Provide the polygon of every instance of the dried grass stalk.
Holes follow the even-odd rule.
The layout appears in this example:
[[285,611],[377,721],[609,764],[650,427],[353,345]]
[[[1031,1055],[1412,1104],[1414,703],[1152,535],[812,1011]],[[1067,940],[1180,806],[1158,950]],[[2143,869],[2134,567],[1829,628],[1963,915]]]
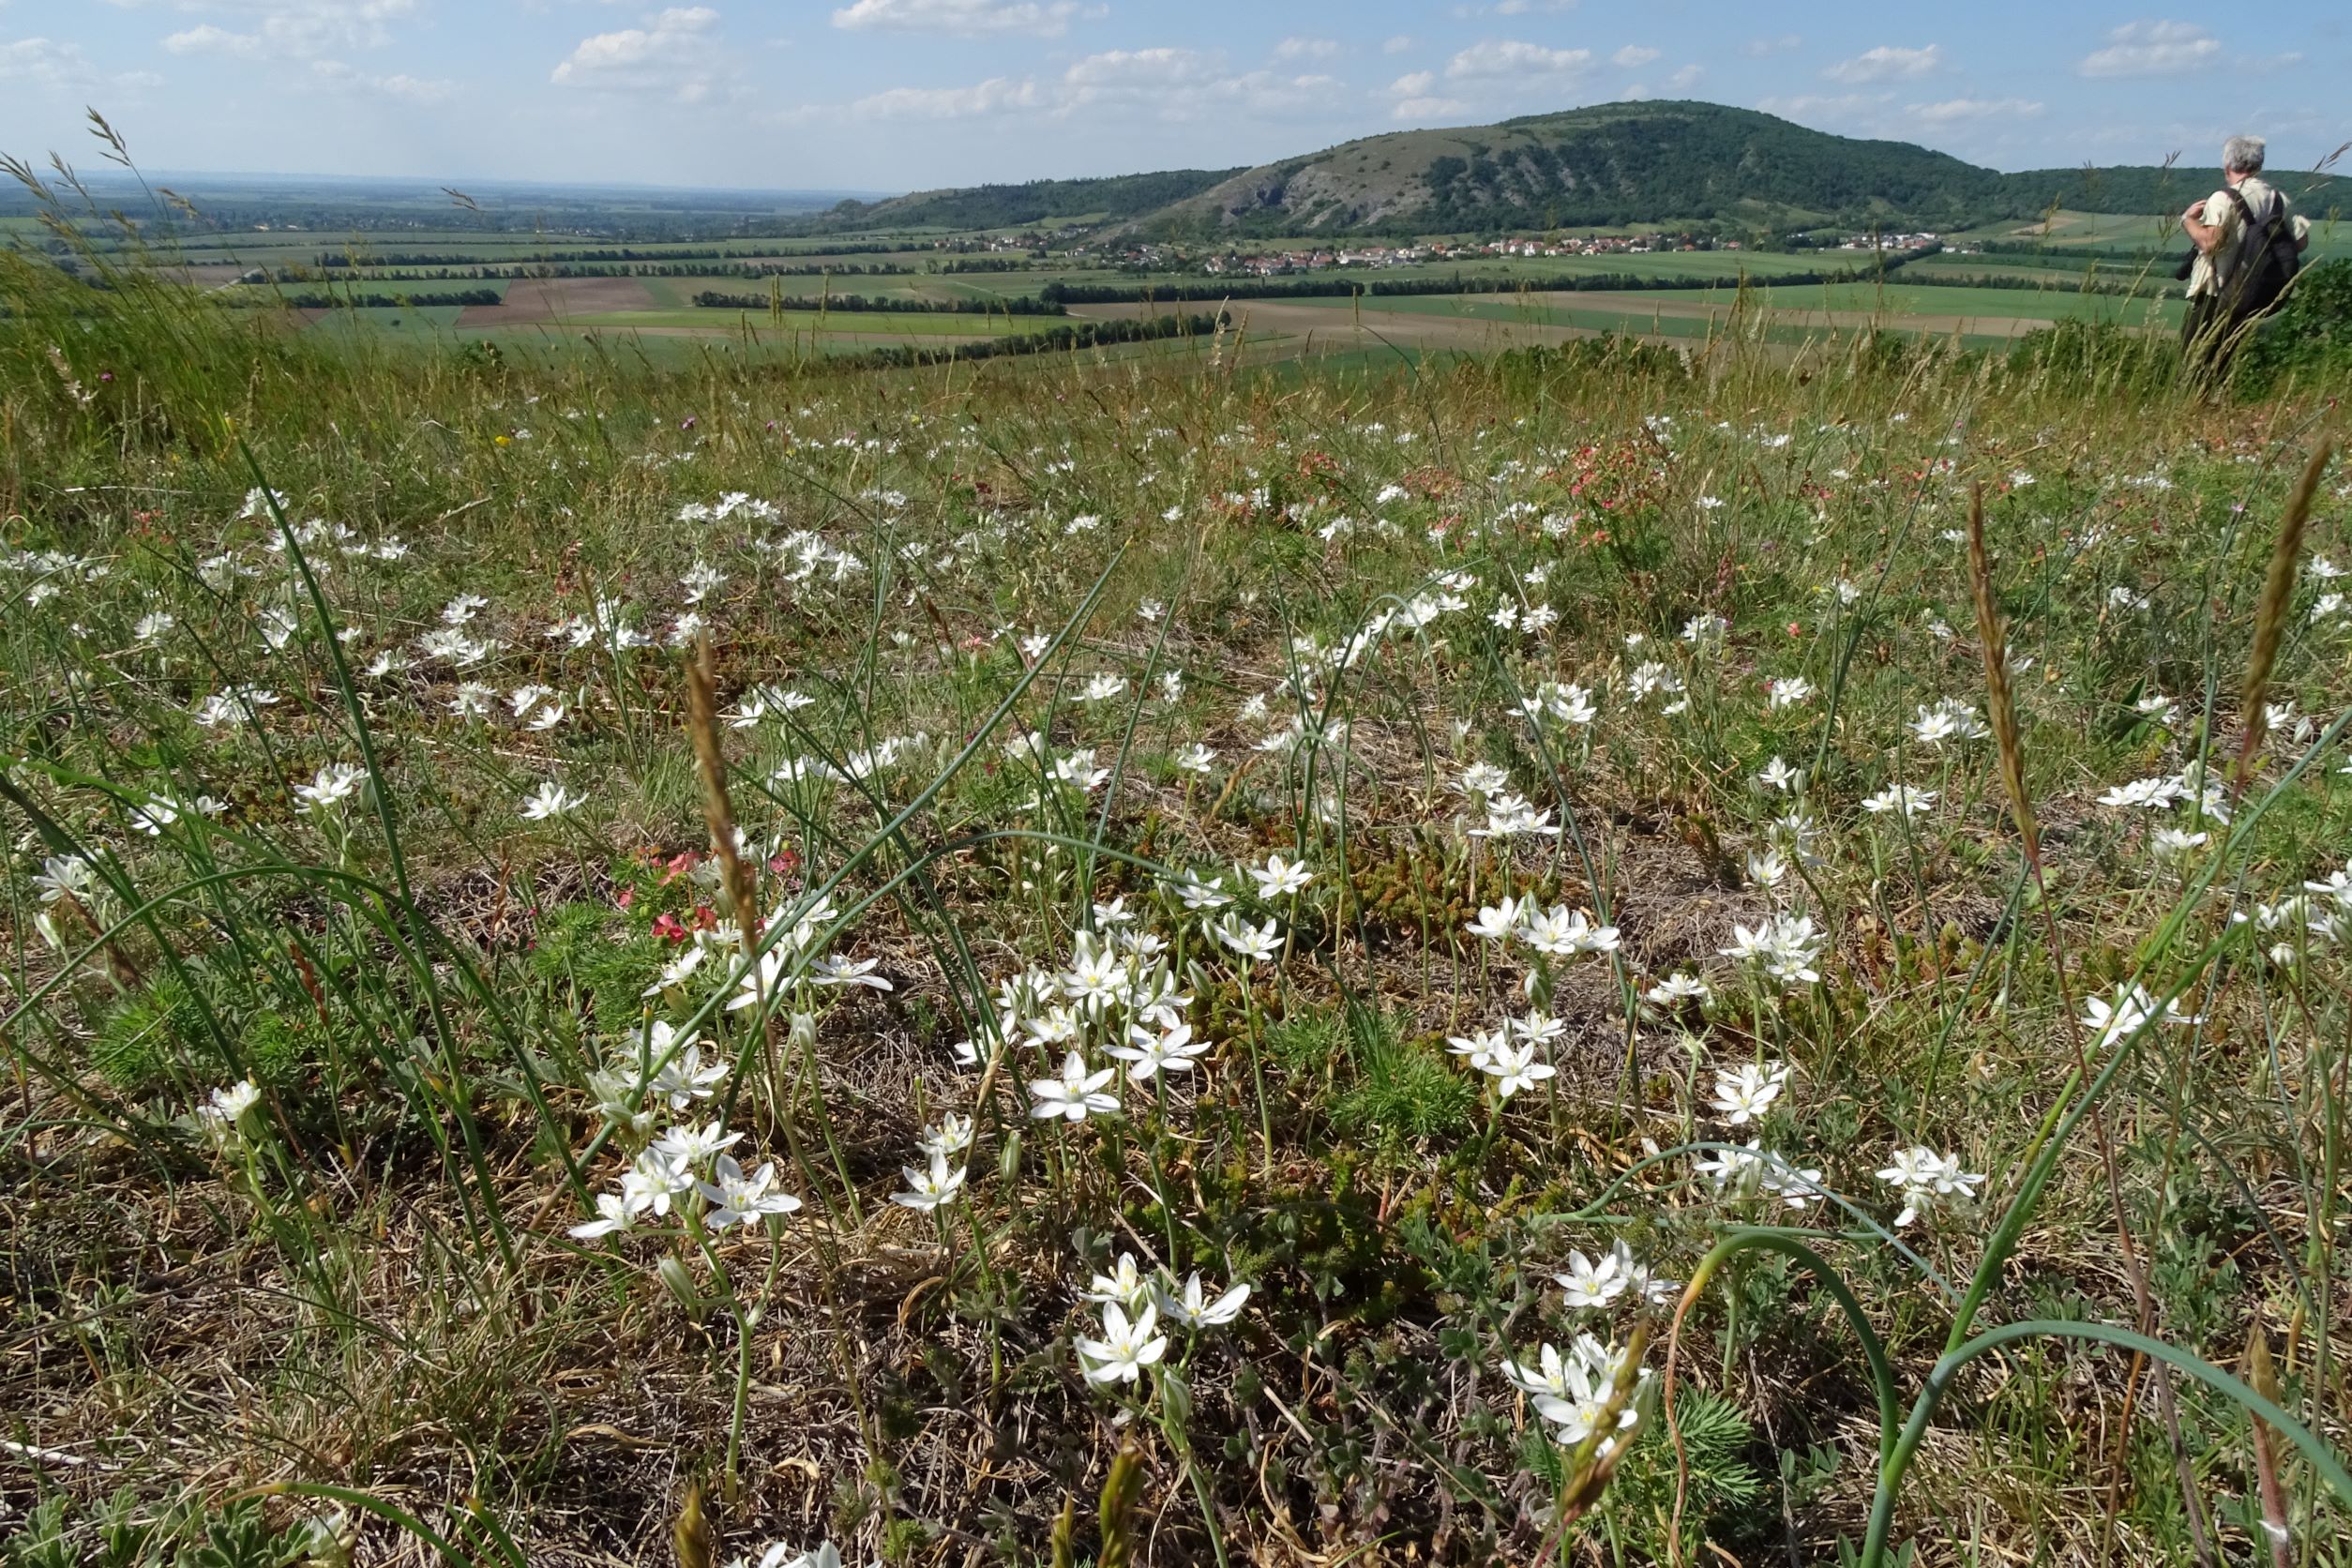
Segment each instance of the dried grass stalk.
[[748,953],[756,942],[756,916],[752,869],[739,851],[739,836],[729,794],[716,716],[716,683],[710,641],[706,634],[698,640],[696,658],[687,666],[688,725],[703,789],[703,807],[714,851],[721,863],[724,882]]
[[2254,646],[2240,699],[2242,738],[2232,781],[2233,794],[2243,793],[2268,730],[2266,701],[2293,594],[2296,570],[2314,494],[2332,450],[2324,441],[2312,456],[2290,500],[2271,556],[2256,616]]
[[[2285,1495],[2280,1473],[2273,1432],[2259,1415],[2251,1416],[2252,1443],[2257,1474],[2264,1533],[2268,1539],[2273,1568],[2291,1568],[2292,1560]],[[2268,1347],[2268,1332],[2258,1318],[2250,1330],[2245,1368],[2246,1380],[2256,1392],[2275,1404],[2283,1402],[2283,1394]]]
[[1983,489],[1980,482],[1972,490],[1968,527],[1968,550],[1973,601],[1986,679],[1988,720],[1995,736],[2003,785],[2021,836],[2028,859],[2039,874],[2041,859],[2037,822],[2026,786],[2022,743],[2006,643],[2006,629],[1993,595],[1988,551],[1984,540]]

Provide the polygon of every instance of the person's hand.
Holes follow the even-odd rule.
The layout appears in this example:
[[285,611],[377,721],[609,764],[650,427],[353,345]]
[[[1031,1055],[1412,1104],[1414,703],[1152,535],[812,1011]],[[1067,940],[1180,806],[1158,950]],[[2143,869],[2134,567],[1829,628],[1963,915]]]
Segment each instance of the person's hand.
[[2191,204],[2181,214],[2184,222],[2200,220],[2205,203],[2201,201]]

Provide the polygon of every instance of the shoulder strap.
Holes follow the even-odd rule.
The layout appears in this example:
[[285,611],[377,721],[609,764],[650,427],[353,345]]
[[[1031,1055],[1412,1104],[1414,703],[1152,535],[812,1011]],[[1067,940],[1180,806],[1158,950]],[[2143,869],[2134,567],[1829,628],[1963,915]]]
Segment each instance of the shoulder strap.
[[2284,195],[2272,188],[2267,215],[2258,218],[2239,188],[2225,187],[2224,191],[2238,211],[2242,225],[2236,250],[2242,257],[2257,257],[2265,251],[2277,249],[2283,237],[2289,241],[2285,255],[2291,258],[2293,250],[2289,228],[2284,221],[2289,210]]

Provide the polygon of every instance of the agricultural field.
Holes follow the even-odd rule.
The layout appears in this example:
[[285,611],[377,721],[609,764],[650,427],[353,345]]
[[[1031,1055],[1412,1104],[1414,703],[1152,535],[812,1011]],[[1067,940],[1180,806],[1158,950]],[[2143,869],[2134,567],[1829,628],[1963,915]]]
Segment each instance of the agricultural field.
[[[1900,310],[1934,340],[1819,339],[1800,362],[1768,333],[1713,332],[1707,295],[1381,301],[1417,353],[1354,339],[1349,301],[1256,301],[1213,335],[998,362],[875,369],[701,337],[648,279],[596,279],[615,352],[520,352],[587,336],[536,280],[505,294],[542,324],[478,329],[435,306],[328,312],[305,331],[149,275],[103,290],[0,254],[0,799],[8,1094],[0,1115],[0,1559],[13,1565],[767,1563],[1666,1563],[2348,1562],[2344,1092],[2352,1064],[2352,485],[2338,384],[2253,402],[2181,385],[2161,338],[2088,330],[2064,352],[1965,354],[1930,321],[2068,297],[1923,286],[1775,292],[1793,317]],[[1577,324],[1637,307],[1708,339],[1686,357]],[[950,338],[966,318],[882,313],[843,328]]]
[[[1469,349],[1508,348],[1608,335],[1697,347],[1729,332],[1788,347],[1877,329],[1950,337],[1978,347],[2003,345],[2060,321],[2112,322],[2139,330],[2177,327],[2180,304],[2059,291],[1997,290],[1892,284],[1881,288],[1865,285],[1756,286],[1741,296],[1734,289],[1395,297],[1354,302],[1336,298],[1235,302],[1233,317],[1254,329],[1343,338],[1369,334],[1393,341]],[[1073,307],[1074,313],[1091,317],[1140,313],[1142,307]]]

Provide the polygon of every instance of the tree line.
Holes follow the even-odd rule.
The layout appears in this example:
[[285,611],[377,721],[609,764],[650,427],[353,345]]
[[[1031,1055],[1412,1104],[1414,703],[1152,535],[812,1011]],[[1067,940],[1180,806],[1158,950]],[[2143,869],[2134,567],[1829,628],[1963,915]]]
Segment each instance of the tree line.
[[1061,302],[1025,296],[949,299],[945,300],[863,296],[855,294],[820,297],[734,294],[706,290],[693,295],[693,305],[703,308],[763,311],[768,310],[917,313],[1033,316],[1060,316],[1068,313]]
[[498,290],[485,288],[419,295],[343,293],[320,291],[257,293],[224,296],[231,305],[241,307],[278,305],[305,309],[409,309],[434,306],[494,306],[504,302]]
[[2000,274],[1979,274],[1966,277],[1937,276],[1924,280],[1933,286],[2026,291],[2102,295],[2157,297],[2164,292],[2161,286],[2151,288],[2148,279],[2129,280],[2118,278],[2104,279],[2073,277],[2040,279]]
[[[875,264],[835,264],[724,262],[720,263],[510,264],[487,263],[465,266],[370,270],[355,280],[380,282],[552,279],[639,277],[712,277],[754,279],[774,276],[907,277],[916,275],[912,268]],[[264,282],[300,283],[320,281],[306,269],[258,269]]]
[[[728,259],[741,254],[741,250],[715,246],[703,248],[666,248],[656,250],[611,248],[547,251],[506,264],[516,265],[577,264],[651,263]],[[501,263],[474,253],[449,252],[395,252],[353,254],[322,251],[314,259],[320,268],[458,266],[497,265]],[[808,255],[896,254],[933,249],[929,245],[912,242],[841,243],[802,252]],[[1000,270],[983,264],[968,264],[949,270]]]
[[1089,348],[1213,334],[1228,323],[1223,312],[1132,319],[1061,325],[1043,331],[942,347],[893,346],[838,358],[832,362],[852,368],[897,369],[1067,352]]
[[[1729,280],[1719,277],[1662,278],[1652,275],[1613,273],[1558,275],[1549,278],[1457,275],[1439,277],[1378,279],[1326,278],[1183,280],[1143,285],[1048,282],[1040,292],[1041,299],[1068,306],[1173,301],[1371,296],[1415,296],[1535,292],[1644,292],[1702,290],[1725,287]],[[1892,273],[1926,251],[1888,256],[1871,265],[1773,275],[1755,281],[1776,287],[1869,281]]]

